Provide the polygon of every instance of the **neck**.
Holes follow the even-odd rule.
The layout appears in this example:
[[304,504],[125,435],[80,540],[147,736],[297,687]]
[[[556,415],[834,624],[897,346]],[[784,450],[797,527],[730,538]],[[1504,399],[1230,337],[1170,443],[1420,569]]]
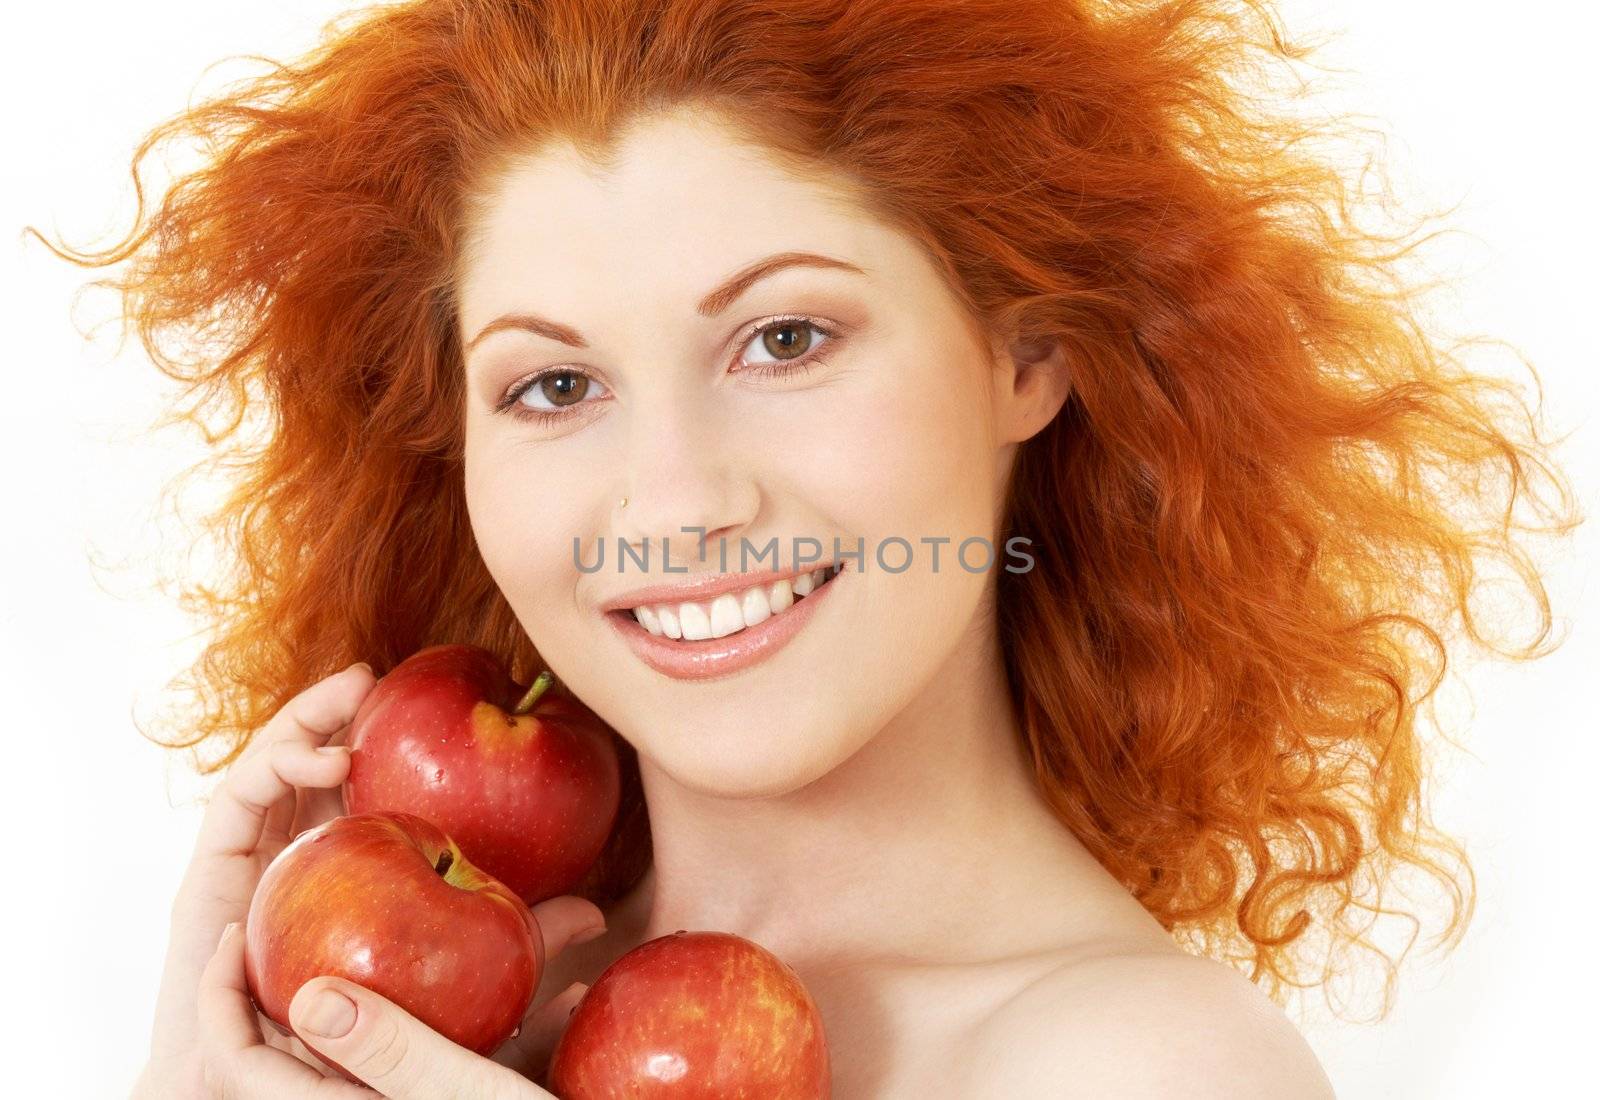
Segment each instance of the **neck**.
[[778,797],[737,799],[710,796],[682,785],[641,756],[640,769],[651,820],[654,865],[621,907],[640,942],[681,929],[720,929],[749,937],[789,960],[911,961],[986,957],[1039,949],[1041,943],[1071,931],[1073,898],[1118,887],[1049,810],[1037,791],[1007,691],[991,622],[980,615],[969,637],[934,679],[939,691],[923,691],[852,757],[817,780]]

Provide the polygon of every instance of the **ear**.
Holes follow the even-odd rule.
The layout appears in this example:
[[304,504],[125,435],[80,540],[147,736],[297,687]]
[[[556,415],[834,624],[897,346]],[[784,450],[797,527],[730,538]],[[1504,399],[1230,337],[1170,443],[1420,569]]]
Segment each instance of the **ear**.
[[995,341],[995,399],[999,420],[997,427],[1002,442],[1022,442],[1043,429],[1060,411],[1071,391],[1071,375],[1065,349],[1059,339],[1015,337]]

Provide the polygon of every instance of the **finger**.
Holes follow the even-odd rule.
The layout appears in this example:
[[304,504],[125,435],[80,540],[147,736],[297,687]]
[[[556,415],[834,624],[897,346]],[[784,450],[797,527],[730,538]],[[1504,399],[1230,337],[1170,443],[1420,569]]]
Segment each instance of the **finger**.
[[208,858],[252,856],[261,842],[271,811],[301,786],[313,787],[338,786],[349,773],[348,749],[316,747],[298,740],[282,740],[271,745],[266,751],[230,770],[205,811],[196,845],[196,858],[202,862]]
[[302,788],[299,793],[299,803],[295,816],[291,838],[306,830],[343,815],[346,811],[342,785],[326,788]]
[[[270,811],[264,833],[264,844],[269,843],[280,849],[300,833],[328,821],[345,813],[342,784],[336,787],[297,787],[293,800],[284,799]],[[351,724],[347,723],[327,739],[326,746],[331,747],[346,745]]]
[[546,963],[568,947],[591,941],[604,932],[606,928],[604,912],[590,900],[574,895],[561,895],[536,904],[530,908],[544,937],[544,954]]
[[380,995],[341,978],[322,976],[303,984],[290,1004],[290,1018],[296,1032],[314,1052],[393,1100],[528,1100],[552,1096],[512,1071],[453,1043]]
[[[301,1061],[323,1076],[335,1076],[339,1073],[315,1054],[297,1037],[291,1032],[283,1031],[274,1024],[261,1028],[263,1040],[267,1045],[284,1052]],[[261,1016],[258,1009],[258,1026],[265,1018]]]
[[[289,834],[289,839],[308,829],[313,828],[346,813],[342,784],[333,788],[301,788],[297,795],[297,802]],[[328,746],[347,745],[352,723],[345,723],[327,741]]]
[[524,1021],[517,1035],[494,1055],[494,1060],[529,1079],[539,1080],[544,1078],[556,1045],[573,1012],[590,987],[582,982],[574,982],[553,998],[534,1009]]
[[262,832],[261,847],[269,847],[274,852],[287,844],[297,811],[297,807],[301,797],[297,789],[296,797],[281,799],[271,807],[266,817]]
[[321,681],[299,694],[277,712],[262,733],[264,748],[237,761],[207,808],[197,842],[197,855],[227,856],[252,854],[259,841],[270,809],[298,786],[325,788],[338,786],[349,772],[349,750],[337,747],[326,753],[317,752],[338,729],[349,722],[375,680],[363,666],[354,666],[342,673]]
[[[370,666],[364,662],[357,663],[312,684],[278,710],[257,735],[249,740],[239,759],[258,753],[272,743],[286,736],[298,736],[303,732],[305,723],[294,720],[293,708],[299,697],[324,689],[323,685],[336,681],[346,681],[364,677],[371,682],[368,687],[377,682]],[[316,732],[321,744],[344,744],[349,726],[348,721],[331,734]]]
[[316,1098],[328,1100],[371,1100],[369,1092],[341,1079],[327,1078],[303,1062],[264,1043],[253,1005],[249,998],[244,971],[244,937],[238,924],[228,925],[215,952],[202,973],[197,1000],[200,1047],[206,1080],[216,1092],[243,1100],[251,1098]]

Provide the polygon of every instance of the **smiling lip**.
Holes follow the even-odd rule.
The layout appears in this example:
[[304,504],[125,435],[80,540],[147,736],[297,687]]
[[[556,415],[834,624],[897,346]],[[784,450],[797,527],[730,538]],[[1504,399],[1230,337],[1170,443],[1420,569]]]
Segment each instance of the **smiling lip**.
[[841,567],[839,573],[785,610],[756,625],[723,637],[696,641],[675,640],[650,634],[626,609],[605,611],[604,616],[643,662],[664,675],[683,680],[707,680],[734,674],[770,657],[785,645],[802,629],[847,570]]

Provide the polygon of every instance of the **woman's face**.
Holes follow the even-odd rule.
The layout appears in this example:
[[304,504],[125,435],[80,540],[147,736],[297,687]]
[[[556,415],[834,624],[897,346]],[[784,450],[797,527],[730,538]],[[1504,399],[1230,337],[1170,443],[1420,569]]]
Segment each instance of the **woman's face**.
[[[922,693],[951,689],[933,678],[971,634],[990,574],[983,544],[968,546],[968,570],[956,562],[955,548],[969,536],[995,540],[1003,479],[1014,448],[998,443],[990,376],[995,360],[913,239],[887,227],[817,179],[797,177],[718,126],[678,112],[639,122],[625,137],[613,172],[601,174],[564,143],[530,155],[491,193],[458,298],[467,374],[465,489],[472,524],[486,565],[551,670],[660,769],[697,791],[742,796],[781,794],[822,776],[852,755]],[[645,628],[604,605],[641,587],[753,570],[797,574],[796,550],[815,568],[859,547],[866,553],[824,588],[746,630],[771,629],[816,598],[800,629],[757,661],[707,678],[664,672],[639,655],[625,632]],[[765,257],[799,251],[852,266],[785,266],[717,303],[701,299]],[[910,568],[887,573],[876,559],[880,541],[894,537],[910,543]],[[516,323],[479,334],[506,314],[562,325],[582,347]],[[618,553],[622,540],[650,553],[647,571]],[[895,570],[907,561],[906,546],[885,546],[883,563]],[[546,375],[497,412],[507,395],[536,375]]]

